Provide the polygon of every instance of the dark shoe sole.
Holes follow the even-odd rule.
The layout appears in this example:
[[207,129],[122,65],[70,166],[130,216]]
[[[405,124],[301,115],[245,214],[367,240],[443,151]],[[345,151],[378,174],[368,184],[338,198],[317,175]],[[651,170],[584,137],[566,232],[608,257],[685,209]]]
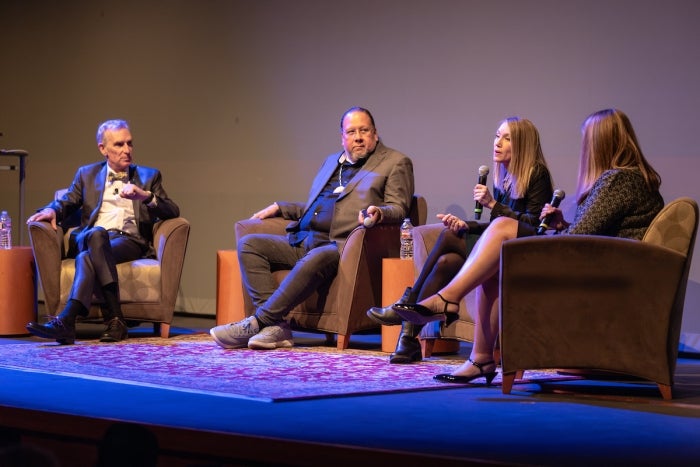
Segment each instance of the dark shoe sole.
[[410,364],[415,362],[419,362],[422,360],[422,356],[419,352],[418,354],[409,355],[399,354],[392,354],[389,360],[390,364]]
[[33,323],[29,323],[26,327],[27,331],[33,335],[42,338],[49,339],[53,339],[57,342],[62,345],[70,345],[74,344],[75,340],[75,335],[68,335],[57,332],[54,330],[47,330],[44,326]]
[[104,335],[100,337],[99,341],[105,343],[110,343],[119,342],[127,339],[129,334],[125,334],[123,337],[119,338],[114,336],[108,335]]
[[394,316],[387,317],[373,312],[373,308],[367,311],[367,316],[375,322],[382,325],[389,326],[401,325],[403,322],[402,318],[392,309]]

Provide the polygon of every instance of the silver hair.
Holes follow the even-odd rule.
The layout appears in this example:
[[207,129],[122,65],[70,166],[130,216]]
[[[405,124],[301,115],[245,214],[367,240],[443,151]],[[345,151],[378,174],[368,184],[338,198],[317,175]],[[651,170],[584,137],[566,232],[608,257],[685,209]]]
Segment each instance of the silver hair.
[[129,125],[125,120],[119,119],[114,119],[103,122],[98,128],[96,136],[97,144],[102,144],[104,140],[104,135],[105,131],[112,131],[120,129],[125,129],[129,130]]

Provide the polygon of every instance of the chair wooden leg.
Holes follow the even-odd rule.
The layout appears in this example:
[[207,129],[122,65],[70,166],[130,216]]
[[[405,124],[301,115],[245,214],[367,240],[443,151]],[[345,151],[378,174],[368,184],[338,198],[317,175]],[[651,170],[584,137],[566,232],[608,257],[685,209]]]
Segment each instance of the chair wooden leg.
[[502,394],[510,394],[516,376],[516,372],[511,372],[502,374]]
[[337,349],[340,350],[345,350],[348,348],[350,339],[350,335],[338,334],[337,337]]
[[518,380],[522,380],[524,376],[524,370],[517,370],[515,373],[515,379]]
[[434,347],[436,339],[420,339],[420,342],[422,350],[423,358],[427,358],[431,357]]
[[169,338],[170,326],[170,324],[164,323],[153,323],[154,334],[166,339]]
[[672,400],[672,388],[670,385],[660,384],[662,383],[657,383],[657,385],[659,389],[664,400]]

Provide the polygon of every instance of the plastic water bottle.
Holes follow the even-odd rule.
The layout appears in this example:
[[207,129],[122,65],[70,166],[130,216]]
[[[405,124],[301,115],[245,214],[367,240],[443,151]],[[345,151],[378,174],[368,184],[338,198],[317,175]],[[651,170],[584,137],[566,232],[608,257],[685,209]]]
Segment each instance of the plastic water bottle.
[[12,229],[11,219],[7,211],[2,211],[0,214],[0,249],[11,249],[12,245],[12,241],[11,237]]
[[406,218],[403,222],[400,229],[400,259],[413,259],[413,226],[410,219]]

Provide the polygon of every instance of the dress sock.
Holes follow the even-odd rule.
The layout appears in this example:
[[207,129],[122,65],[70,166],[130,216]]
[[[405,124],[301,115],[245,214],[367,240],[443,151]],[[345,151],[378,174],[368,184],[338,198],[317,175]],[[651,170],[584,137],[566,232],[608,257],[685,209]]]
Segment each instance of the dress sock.
[[123,320],[123,316],[119,299],[119,292],[118,285],[115,281],[102,287],[102,293],[105,301],[105,305],[102,310],[104,322],[107,322],[116,317]]
[[83,317],[88,315],[88,311],[83,304],[79,301],[75,299],[69,299],[69,300],[65,307],[62,311],[58,316],[64,323],[71,326],[75,326],[76,318],[79,316],[83,316]]

